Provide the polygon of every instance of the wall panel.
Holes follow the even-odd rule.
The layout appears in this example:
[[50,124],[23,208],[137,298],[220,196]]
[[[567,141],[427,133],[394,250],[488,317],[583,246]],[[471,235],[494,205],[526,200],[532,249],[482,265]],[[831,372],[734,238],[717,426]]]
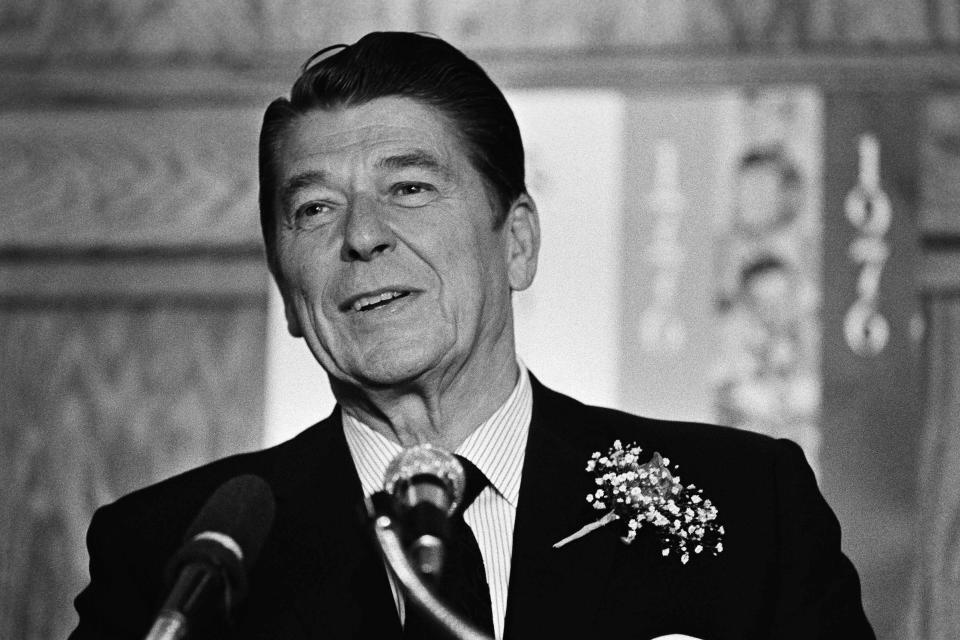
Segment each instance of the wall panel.
[[[262,435],[267,277],[257,217],[256,145],[261,109],[221,104],[134,103],[86,104],[81,100],[32,109],[22,105],[6,110],[0,120],[0,479],[0,512],[13,515],[0,523],[0,638],[63,638],[76,623],[70,602],[87,581],[84,536],[94,509],[140,487],[230,453],[258,448]],[[155,95],[164,95],[164,86],[152,86]]]
[[0,637],[31,639],[64,637],[75,622],[67,604],[86,582],[85,532],[94,509],[128,492],[217,457],[259,446],[262,426],[264,315],[259,305],[185,306],[143,301],[137,304],[73,306],[0,306],[0,478],[0,512],[8,515],[0,523]]
[[960,145],[957,140],[960,121],[960,95],[940,93],[928,100],[926,125],[922,142],[921,231],[924,242],[920,286],[924,296],[926,316],[924,428],[921,441],[921,463],[918,475],[919,514],[914,529],[918,546],[910,608],[901,636],[913,640],[946,640],[960,637],[960,608],[957,596],[960,592],[960,201],[955,197],[960,179]]
[[[924,103],[921,95],[914,93],[839,92],[826,95],[825,106],[823,290],[822,312],[823,438],[821,450],[823,490],[844,526],[843,546],[862,574],[864,603],[880,638],[896,638],[909,596],[909,581],[915,554],[914,521],[917,515],[919,444],[922,427],[922,390],[921,347],[915,325],[922,314],[916,278],[920,255],[918,222],[920,173],[919,152]],[[859,141],[862,134],[873,134],[879,142],[880,182],[891,203],[892,220],[884,239],[891,251],[880,276],[878,310],[890,324],[889,340],[882,350],[872,356],[854,352],[845,338],[844,319],[857,298],[861,268],[850,249],[859,235],[845,213],[846,197],[859,181]]]

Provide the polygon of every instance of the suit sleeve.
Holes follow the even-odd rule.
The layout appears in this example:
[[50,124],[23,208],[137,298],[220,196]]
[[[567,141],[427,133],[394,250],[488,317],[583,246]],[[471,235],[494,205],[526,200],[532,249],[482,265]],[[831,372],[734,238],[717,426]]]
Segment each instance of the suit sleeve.
[[782,639],[811,640],[816,639],[871,640],[875,638],[862,608],[859,579],[854,566],[841,550],[841,538],[839,522],[821,494],[812,471],[806,461],[800,447],[790,441],[782,440],[777,443],[775,470],[778,500],[777,509],[779,541],[778,558],[779,591],[771,636]]
[[95,513],[87,534],[87,545],[89,553],[90,584],[75,598],[75,607],[79,615],[79,624],[71,634],[68,640],[140,640],[146,635],[153,610],[151,598],[145,594],[139,586],[131,541],[113,521],[109,507],[103,507]]

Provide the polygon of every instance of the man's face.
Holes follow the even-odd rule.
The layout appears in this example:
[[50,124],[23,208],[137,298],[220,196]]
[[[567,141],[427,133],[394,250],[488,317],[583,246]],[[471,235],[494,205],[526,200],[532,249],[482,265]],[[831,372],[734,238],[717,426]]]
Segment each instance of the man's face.
[[323,367],[337,380],[367,388],[403,384],[430,373],[453,373],[484,359],[513,349],[511,291],[530,285],[537,255],[518,246],[518,229],[523,237],[525,224],[537,224],[531,204],[512,207],[507,223],[494,230],[495,214],[479,174],[471,165],[452,128],[435,109],[406,98],[385,97],[355,107],[313,111],[297,119],[281,139],[277,155],[277,261],[284,285],[284,297],[291,334],[302,335]]

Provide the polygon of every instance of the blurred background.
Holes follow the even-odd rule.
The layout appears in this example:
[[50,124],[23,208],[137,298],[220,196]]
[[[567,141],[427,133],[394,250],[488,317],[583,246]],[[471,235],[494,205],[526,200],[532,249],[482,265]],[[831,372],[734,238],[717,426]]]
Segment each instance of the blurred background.
[[88,580],[84,537],[93,509],[137,488],[212,459],[282,441],[327,414],[333,403],[323,374],[301,342],[288,338],[264,262],[257,217],[256,139],[264,107],[287,90],[305,56],[328,44],[354,41],[370,30],[420,30],[436,33],[476,58],[508,93],[527,145],[529,186],[540,207],[544,238],[541,270],[533,289],[516,297],[520,356],[546,383],[587,401],[660,417],[720,422],[799,441],[844,529],[844,549],[860,570],[867,612],[882,640],[960,638],[960,4],[952,0],[507,0],[446,2],[439,0],[0,0],[0,639],[62,639],[75,624],[72,599]]

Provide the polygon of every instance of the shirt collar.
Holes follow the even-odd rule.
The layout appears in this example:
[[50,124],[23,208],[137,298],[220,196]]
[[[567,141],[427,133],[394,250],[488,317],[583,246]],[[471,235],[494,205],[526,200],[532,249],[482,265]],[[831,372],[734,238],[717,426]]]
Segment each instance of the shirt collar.
[[[532,394],[528,371],[523,363],[518,361],[520,371],[517,383],[507,400],[462,443],[455,452],[471,461],[484,473],[493,488],[505,498],[513,507],[517,506],[522,469],[532,413]],[[348,446],[364,492],[368,496],[382,489],[384,473],[391,460],[402,450],[401,446],[348,414],[343,413],[343,427]]]

